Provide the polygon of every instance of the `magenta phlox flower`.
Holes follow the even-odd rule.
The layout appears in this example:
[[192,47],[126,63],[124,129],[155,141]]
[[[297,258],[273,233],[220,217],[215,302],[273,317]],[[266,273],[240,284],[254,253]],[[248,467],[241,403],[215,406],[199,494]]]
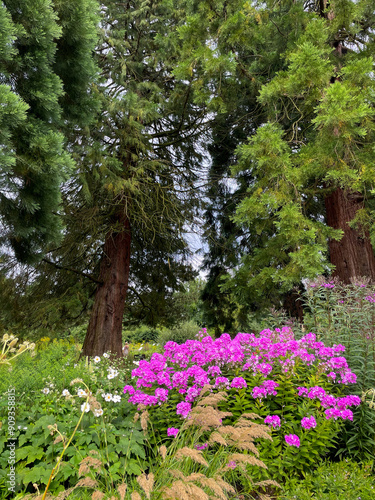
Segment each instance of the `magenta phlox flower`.
[[344,409],[348,407],[349,406],[359,406],[361,403],[361,398],[358,396],[354,395],[350,395],[341,398],[337,398],[336,403],[337,407],[340,409]]
[[298,394],[299,396],[303,396],[307,397],[308,395],[308,388],[304,387],[297,387]]
[[192,386],[187,389],[186,394],[185,401],[190,403],[194,402],[196,398],[200,395],[201,389],[200,387],[196,386]]
[[188,402],[181,402],[176,405],[176,413],[177,415],[181,415],[184,418],[186,418],[191,410],[191,404]]
[[290,446],[294,446],[298,448],[300,445],[300,440],[298,436],[294,434],[288,434],[290,435],[285,435],[285,439],[286,443]]
[[216,365],[208,367],[207,372],[210,376],[217,376],[221,375],[221,370],[219,366]]
[[313,345],[316,341],[316,336],[314,333],[310,332],[309,333],[303,336],[300,340],[300,345],[308,347],[312,347]]
[[301,423],[301,425],[303,428],[308,430],[312,428],[315,428],[317,425],[316,418],[315,420],[314,416],[309,416],[311,417],[306,417],[302,418]]
[[269,425],[275,429],[280,428],[281,424],[281,421],[279,416],[275,415],[269,415],[264,419],[264,423]]
[[254,366],[254,371],[257,372],[261,373],[263,376],[267,376],[271,373],[273,368],[271,364],[269,363],[260,363]]
[[231,469],[235,469],[236,467],[236,462],[234,461],[229,461],[227,465],[227,467]]
[[129,395],[133,395],[136,391],[134,387],[130,385],[126,385],[123,390],[124,394],[127,394],[128,392]]
[[172,437],[176,437],[179,431],[179,429],[175,428],[171,427],[173,428],[168,428],[167,431],[167,436]]
[[168,390],[163,388],[157,388],[155,391],[155,395],[160,403],[164,402],[168,400]]
[[330,361],[329,359],[328,365],[334,369],[348,369],[348,365],[346,359],[343,357],[331,357]]
[[344,420],[353,420],[353,413],[352,411],[347,409],[343,410],[341,410],[338,408],[330,408],[324,411],[326,418],[327,419],[331,419],[338,420],[336,419],[341,418]]
[[158,401],[157,397],[143,393],[142,391],[137,390],[133,395],[129,397],[128,402],[138,405],[141,404],[148,406],[152,406],[158,404],[159,401]]
[[356,383],[357,378],[356,374],[352,372],[349,370],[348,370],[343,374],[341,376],[341,383],[344,384],[352,383],[352,384]]
[[182,371],[177,371],[173,374],[172,379],[172,384],[173,388],[180,388],[178,387],[186,388],[189,376],[188,372]]
[[214,387],[220,387],[227,386],[229,385],[229,381],[228,378],[224,377],[217,377],[215,381]]
[[208,446],[208,442],[205,443],[201,445],[197,444],[193,447],[195,447],[195,449],[199,450],[203,450],[207,448]]
[[313,399],[317,398],[319,399],[326,395],[326,391],[321,387],[319,386],[315,386],[311,388],[310,388],[307,395],[308,398]]
[[247,384],[244,378],[240,377],[234,377],[230,385],[231,388],[238,388],[236,389],[246,388],[247,386]]
[[263,399],[261,398],[266,397],[269,395],[277,395],[277,391],[275,389],[280,385],[274,381],[270,380],[266,380],[259,386],[255,386],[252,392],[252,396],[255,400],[256,398]]
[[320,285],[322,288],[331,289],[335,287],[335,285],[333,281],[330,281],[330,282],[322,284],[323,285]]
[[319,398],[322,406],[324,408],[333,407],[336,405],[336,401],[337,401],[335,397],[331,395],[327,394],[325,394],[325,395]]

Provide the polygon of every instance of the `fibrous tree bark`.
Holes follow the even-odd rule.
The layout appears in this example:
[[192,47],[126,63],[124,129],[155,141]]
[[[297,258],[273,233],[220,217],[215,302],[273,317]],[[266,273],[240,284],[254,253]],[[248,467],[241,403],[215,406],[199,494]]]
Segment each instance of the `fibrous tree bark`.
[[116,225],[118,229],[110,232],[106,235],[100,267],[98,283],[87,332],[82,349],[82,356],[88,356],[101,355],[105,352],[122,353],[122,323],[129,278],[131,247],[131,232],[130,221],[124,212],[117,215]]
[[375,261],[374,252],[371,244],[369,231],[361,228],[356,229],[350,226],[350,222],[354,220],[359,210],[363,210],[364,206],[363,196],[357,192],[355,193],[338,188],[325,197],[326,221],[329,226],[335,229],[339,229],[343,231],[343,237],[338,241],[330,238],[329,245],[330,262],[335,266],[333,275],[338,277],[343,283],[348,283],[356,277],[366,276],[375,280]]

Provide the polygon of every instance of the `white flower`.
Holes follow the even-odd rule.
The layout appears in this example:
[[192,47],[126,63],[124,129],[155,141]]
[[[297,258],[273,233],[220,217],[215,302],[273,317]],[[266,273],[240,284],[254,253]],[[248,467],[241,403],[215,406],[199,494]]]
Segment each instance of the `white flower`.
[[99,356],[95,356],[94,358],[94,362],[96,363],[100,362],[100,357]]
[[104,395],[104,399],[107,401],[111,401],[112,399],[112,394],[108,393]]
[[138,366],[139,365],[139,361],[133,361],[134,364]]
[[103,356],[103,357],[108,358],[109,358],[110,355],[108,353],[104,353]]
[[119,373],[118,371],[113,369],[109,369],[109,372],[107,376],[108,379],[112,379],[116,377]]
[[50,390],[49,388],[44,388],[43,390],[42,388],[42,392],[45,394],[49,394]]
[[69,390],[65,389],[62,391],[62,395],[65,396],[70,396],[70,394]]
[[87,397],[87,395],[86,391],[80,388],[79,390],[78,388],[77,395],[80,397]]
[[99,416],[103,415],[103,409],[94,409],[93,412],[95,417],[99,417]]
[[22,429],[27,430],[28,427],[25,427]]
[[18,426],[18,429],[21,429],[21,426]]
[[117,395],[114,395],[112,398],[113,402],[120,402],[121,400],[121,396]]
[[141,347],[137,350],[140,351],[141,351],[143,347],[143,345],[141,345]]
[[82,404],[81,407],[81,412],[89,412],[90,408],[90,404],[87,402],[86,402]]

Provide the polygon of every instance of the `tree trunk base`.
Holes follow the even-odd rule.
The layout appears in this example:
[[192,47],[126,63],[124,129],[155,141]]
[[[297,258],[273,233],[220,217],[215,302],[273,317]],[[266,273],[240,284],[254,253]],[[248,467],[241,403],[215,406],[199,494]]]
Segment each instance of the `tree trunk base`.
[[109,353],[113,356],[123,357],[122,344],[122,324],[129,276],[130,260],[131,233],[129,219],[123,214],[117,221],[123,227],[123,231],[108,233],[106,237],[100,266],[99,281],[91,314],[87,332],[84,342],[81,356],[101,356],[105,353]]

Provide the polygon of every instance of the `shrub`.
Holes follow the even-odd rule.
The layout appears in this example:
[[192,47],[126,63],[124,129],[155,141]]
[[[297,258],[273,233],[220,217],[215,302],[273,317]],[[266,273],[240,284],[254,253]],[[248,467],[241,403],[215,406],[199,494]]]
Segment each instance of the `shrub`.
[[371,470],[372,464],[368,462],[362,465],[346,460],[338,463],[324,463],[313,473],[309,473],[303,481],[299,481],[289,485],[281,495],[279,500],[335,500],[339,499],[356,500],[372,500],[375,496],[375,480]]
[[[304,330],[314,329],[319,339],[327,345],[338,343],[345,345],[345,356],[357,379],[351,390],[354,394],[361,396],[375,386],[375,286],[370,284],[367,278],[354,278],[350,284],[344,284],[335,279],[330,279],[319,277],[313,282],[309,282],[303,298],[307,312],[304,319]],[[372,458],[375,452],[375,414],[366,407],[362,406],[355,410],[354,421],[346,423],[337,446],[336,454],[342,457],[346,456],[360,460],[364,460]]]
[[146,325],[142,325],[132,330],[127,330],[123,331],[123,341],[126,342],[138,343],[149,342],[156,342],[161,332],[159,329]]
[[[358,396],[340,397],[346,384],[355,382],[355,378],[341,354],[346,349],[341,345],[335,345],[330,349],[321,342],[317,342],[314,333],[306,335],[296,342],[290,329],[286,327],[281,330],[264,330],[258,337],[252,334],[239,333],[232,341],[228,333],[215,340],[202,334],[201,340],[190,340],[181,345],[173,342],[166,343],[163,354],[154,353],[149,361],[140,361],[139,367],[132,372],[137,387],[125,386],[124,392],[129,394],[128,401],[136,405],[142,404],[149,407],[153,422],[161,438],[167,436],[167,427],[178,427],[180,419],[187,417],[202,387],[208,384],[214,392],[223,389],[230,391],[230,396],[225,408],[232,413],[232,422],[246,411],[257,413],[263,417],[277,417],[281,425],[271,425],[274,441],[271,447],[263,447],[262,456],[277,480],[292,474],[303,474],[312,467],[334,442],[343,421],[353,418],[353,412],[347,408],[361,404]],[[307,428],[306,419],[312,417],[317,424]]]
[[194,321],[186,321],[171,329],[166,329],[161,332],[158,338],[158,343],[163,347],[167,342],[172,341],[178,344],[184,344],[187,340],[196,339],[197,333],[200,328]]

